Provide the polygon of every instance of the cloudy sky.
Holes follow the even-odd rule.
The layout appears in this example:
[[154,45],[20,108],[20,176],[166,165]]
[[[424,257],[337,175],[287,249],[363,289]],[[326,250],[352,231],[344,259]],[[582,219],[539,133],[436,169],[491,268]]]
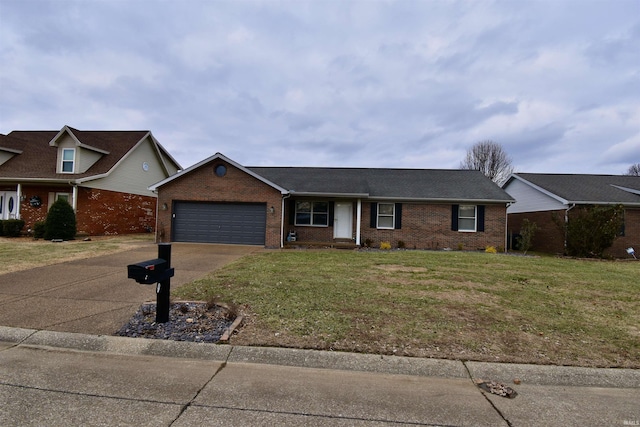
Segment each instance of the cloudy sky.
[[21,130],[61,129],[65,125],[85,130],[150,130],[185,168],[220,151],[243,165],[458,168],[468,148],[478,141],[492,140],[503,145],[517,171],[621,174],[640,159],[640,0],[378,1],[302,1],[0,0],[0,133]]

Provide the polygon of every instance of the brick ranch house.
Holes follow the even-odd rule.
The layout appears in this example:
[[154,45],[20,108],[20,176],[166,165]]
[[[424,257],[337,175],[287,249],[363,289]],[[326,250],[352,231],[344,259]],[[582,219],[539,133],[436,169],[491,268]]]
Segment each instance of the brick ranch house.
[[376,247],[382,242],[388,242],[394,247],[425,249],[440,249],[447,248],[483,249],[488,246],[504,248],[506,244],[506,206],[514,200],[509,195],[478,171],[452,170],[278,167],[245,167],[219,153],[149,187],[158,193],[157,240],[162,241],[261,245],[272,249],[292,245],[350,245],[354,247],[366,244]]
[[604,253],[617,257],[628,257],[626,248],[633,247],[636,251],[640,251],[640,176],[608,175],[516,173],[512,175],[502,187],[517,201],[508,208],[508,235],[514,235],[519,233],[524,219],[535,222],[538,228],[535,234],[532,247],[533,250],[552,253],[565,253],[565,238],[564,233],[554,220],[568,221],[574,213],[583,207],[597,205],[624,205],[624,226],[611,248]]
[[21,219],[25,221],[25,230],[31,229],[36,222],[45,220],[49,208],[55,200],[62,198],[68,201],[76,212],[78,234],[95,235],[134,233],[151,231],[155,225],[156,203],[156,194],[149,190],[148,186],[178,172],[180,166],[156,140],[149,131],[82,131],[66,126],[59,131],[14,131],[6,135],[0,135],[0,219]]

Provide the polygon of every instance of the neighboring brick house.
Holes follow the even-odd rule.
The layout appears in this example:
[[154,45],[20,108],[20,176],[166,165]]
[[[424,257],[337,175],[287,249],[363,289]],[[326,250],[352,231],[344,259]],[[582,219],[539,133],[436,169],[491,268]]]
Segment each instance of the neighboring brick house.
[[533,242],[533,250],[554,253],[564,253],[565,245],[564,233],[558,224],[570,219],[573,212],[577,212],[582,207],[596,205],[623,205],[625,209],[624,218],[624,227],[611,248],[605,253],[618,257],[629,257],[625,249],[633,246],[636,250],[640,250],[640,176],[609,175],[516,173],[512,175],[502,188],[517,201],[508,208],[508,235],[513,236],[519,234],[524,219],[535,222],[537,227]]
[[211,157],[150,187],[157,192],[159,206],[157,232],[158,241],[202,242],[262,245],[273,248],[291,245],[361,246],[367,244],[378,247],[381,242],[413,249],[439,249],[448,248],[483,249],[488,246],[504,248],[506,244],[506,206],[514,199],[478,171],[454,170],[276,167],[245,167],[218,153]]
[[58,198],[64,198],[72,205],[76,213],[78,234],[95,235],[136,233],[154,230],[157,195],[148,189],[149,185],[176,173],[181,167],[156,140],[149,131],[82,131],[66,126],[59,131],[14,131],[6,135],[0,135],[0,219],[21,219],[25,221],[25,230],[31,229],[35,222],[45,220],[49,208]]

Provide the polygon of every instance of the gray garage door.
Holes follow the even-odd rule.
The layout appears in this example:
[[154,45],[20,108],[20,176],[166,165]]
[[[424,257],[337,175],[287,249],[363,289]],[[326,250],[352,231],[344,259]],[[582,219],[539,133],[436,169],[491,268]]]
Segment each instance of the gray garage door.
[[266,216],[266,204],[234,204],[214,203],[176,202],[174,206],[173,233],[173,241],[182,242],[216,243],[229,244],[265,245]]

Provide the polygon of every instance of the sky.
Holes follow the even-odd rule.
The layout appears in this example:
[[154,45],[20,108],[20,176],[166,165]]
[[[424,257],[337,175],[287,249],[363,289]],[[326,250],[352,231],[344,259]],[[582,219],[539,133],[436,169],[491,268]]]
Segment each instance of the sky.
[[219,152],[244,166],[305,166],[457,169],[473,143],[489,140],[499,143],[510,157],[516,172],[621,174],[640,161],[640,0],[376,1],[297,1],[0,0],[0,134],[17,130],[59,130],[66,125],[82,130],[149,130],[184,169]]

